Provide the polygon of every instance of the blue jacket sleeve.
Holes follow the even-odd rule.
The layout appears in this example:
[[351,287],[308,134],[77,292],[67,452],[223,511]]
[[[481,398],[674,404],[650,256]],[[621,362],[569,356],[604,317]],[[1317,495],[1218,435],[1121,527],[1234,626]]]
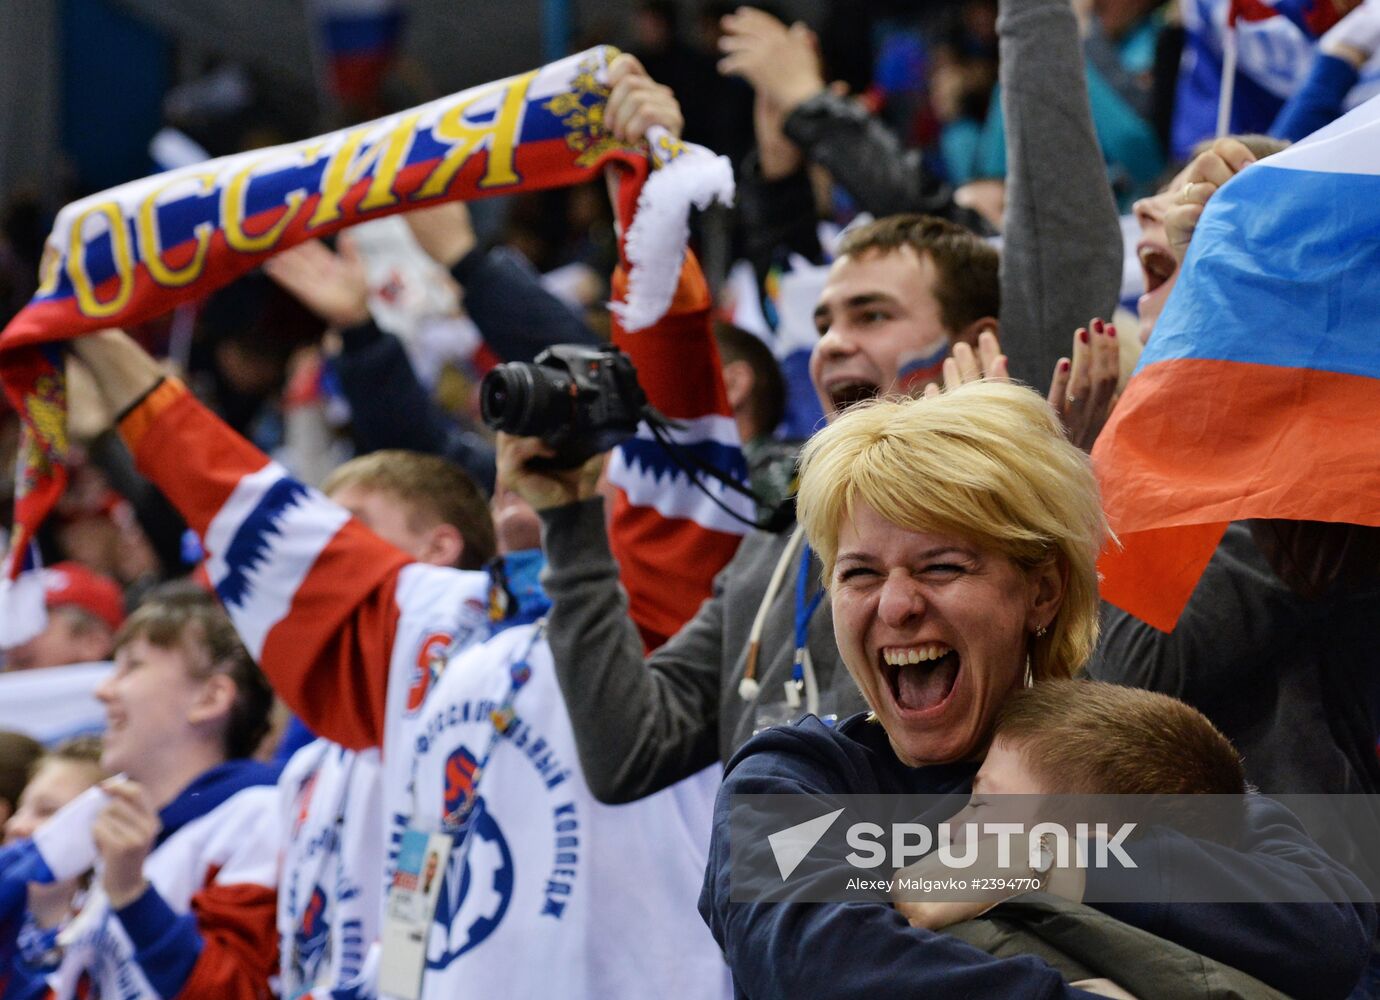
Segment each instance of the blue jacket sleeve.
[[1343,103],[1347,94],[1358,80],[1359,73],[1350,63],[1337,57],[1319,52],[1304,83],[1280,110],[1269,130],[1270,136],[1296,141],[1309,135],[1338,118],[1343,112]]
[[180,992],[190,976],[202,949],[202,939],[193,916],[176,914],[153,886],[149,886],[136,900],[115,912],[135,948],[135,958],[150,984],[164,997],[174,997]]
[[[434,403],[416,376],[401,342],[370,321],[342,332],[343,350],[334,363],[344,395],[351,406],[354,440],[361,453],[388,448],[403,448],[441,455],[457,463],[490,493],[494,485],[494,447],[484,436],[455,422]],[[464,289],[464,306],[490,348],[505,361],[528,361],[553,344],[599,344],[598,338],[578,316],[544,288],[534,270],[518,255],[501,247],[486,251],[473,251],[456,264],[451,273]]]
[[0,1000],[37,1000],[48,995],[47,977],[56,967],[55,962],[60,954],[57,950],[57,938],[60,928],[39,929],[26,917],[16,943],[10,929],[0,920]]
[[497,247],[486,252],[474,250],[455,265],[451,273],[463,289],[465,310],[478,328],[486,344],[504,361],[531,361],[544,349],[556,344],[598,345],[599,339],[577,314],[543,287],[537,274],[525,258],[507,248]]
[[[727,958],[739,995],[759,1000],[805,996],[835,1000],[896,995],[1049,998],[1091,997],[1088,993],[1069,987],[1058,972],[1034,957],[996,958],[954,938],[910,926],[897,910],[883,902],[841,903],[759,903],[730,901],[729,811],[733,796],[740,794],[802,794],[825,796],[841,787],[838,776],[829,774],[829,765],[802,755],[762,752],[740,757],[727,776],[717,798],[708,867],[698,907]],[[760,843],[736,845],[734,865],[774,866],[765,837]]]
[[454,461],[491,493],[494,482],[494,448],[483,436],[456,423],[436,405],[418,379],[400,341],[370,322],[342,331],[343,350],[333,361],[344,396],[351,407],[353,436],[360,454],[394,447],[440,455]]
[[[1349,996],[1368,960],[1377,928],[1375,907],[1363,883],[1319,848],[1285,807],[1267,798],[1253,795],[1247,798],[1246,835],[1237,849],[1190,838],[1171,830],[1158,829],[1126,847],[1139,866],[1135,871],[1090,868],[1084,900],[1110,915],[1226,963],[1290,995],[1323,998]],[[1248,901],[1221,903],[1213,899]]]

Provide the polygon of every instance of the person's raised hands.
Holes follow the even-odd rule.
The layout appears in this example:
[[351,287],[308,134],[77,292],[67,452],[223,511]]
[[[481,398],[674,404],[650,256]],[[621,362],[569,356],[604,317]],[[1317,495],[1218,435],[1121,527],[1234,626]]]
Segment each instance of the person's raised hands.
[[435,261],[448,271],[475,248],[477,240],[467,206],[458,200],[410,211],[403,216],[419,246]]
[[650,126],[659,125],[679,139],[684,122],[679,104],[671,88],[654,81],[636,57],[623,52],[610,63],[608,75],[611,91],[605,106],[605,127],[618,141],[633,144],[643,140]]
[[67,400],[68,404],[67,419],[69,437],[76,442],[89,442],[113,426],[114,414],[106,401],[89,369],[74,356],[69,353],[66,366]]
[[[942,364],[943,390],[948,391],[966,383],[985,379],[993,381],[1009,381],[1007,357],[1002,353],[997,335],[989,330],[984,330],[979,336],[976,353],[970,345],[961,342],[954,345],[950,355]],[[937,383],[929,383],[924,390],[924,396],[936,396],[942,391]]]
[[364,263],[352,238],[346,233],[338,239],[339,253],[333,251],[319,240],[309,240],[266,260],[261,267],[269,277],[332,327],[342,329],[360,324],[369,319],[367,275]]
[[1176,205],[1168,212],[1165,222],[1167,238],[1171,252],[1181,265],[1187,251],[1188,245],[1206,204],[1219,188],[1256,159],[1255,155],[1238,140],[1229,137],[1216,140],[1209,149],[1200,154],[1193,160],[1184,176],[1184,184],[1180,191]]
[[723,55],[718,64],[719,73],[744,78],[783,115],[825,89],[816,37],[808,27],[798,22],[788,27],[772,15],[750,7],[743,7],[721,19],[723,34],[718,44]]
[[786,137],[784,130],[785,115],[777,105],[759,90],[755,95],[753,115],[755,140],[758,154],[759,168],[763,178],[768,181],[776,181],[791,176],[801,169],[803,156],[798,146]]
[[1074,335],[1072,359],[1064,358],[1057,362],[1051,383],[1048,400],[1063,424],[1070,441],[1082,450],[1090,452],[1114,405],[1120,377],[1120,351],[1115,326],[1094,318],[1087,328],[1080,328]]
[[104,402],[104,413],[119,414],[149,392],[165,374],[164,368],[130,337],[120,329],[107,329],[78,337],[68,343],[68,349],[87,370]]

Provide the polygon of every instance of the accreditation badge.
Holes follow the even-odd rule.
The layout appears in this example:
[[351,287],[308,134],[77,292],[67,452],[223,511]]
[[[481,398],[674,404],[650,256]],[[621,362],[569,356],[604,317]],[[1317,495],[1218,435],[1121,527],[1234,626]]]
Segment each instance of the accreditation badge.
[[429,833],[409,828],[403,834],[396,869],[389,889],[384,924],[381,934],[381,953],[379,971],[379,992],[403,1000],[419,1000],[426,959],[427,943],[452,844],[452,837],[444,833]]

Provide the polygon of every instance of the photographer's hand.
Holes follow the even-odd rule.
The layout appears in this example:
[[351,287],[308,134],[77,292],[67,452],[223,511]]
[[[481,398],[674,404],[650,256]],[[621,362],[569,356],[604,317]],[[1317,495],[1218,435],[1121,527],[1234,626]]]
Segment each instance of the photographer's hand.
[[499,431],[497,438],[497,477],[500,484],[520,497],[537,510],[562,506],[590,498],[596,494],[605,455],[596,455],[580,467],[566,470],[530,470],[526,464],[533,458],[553,456],[555,452],[538,438],[513,436]]

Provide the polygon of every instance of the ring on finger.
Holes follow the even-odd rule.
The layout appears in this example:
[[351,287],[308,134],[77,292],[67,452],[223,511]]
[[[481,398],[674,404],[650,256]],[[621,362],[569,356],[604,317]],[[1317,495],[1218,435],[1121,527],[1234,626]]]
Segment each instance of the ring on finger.
[[1193,188],[1194,186],[1193,182],[1187,182],[1180,196],[1180,202],[1187,202],[1191,201]]
[[1067,395],[1066,400],[1069,405],[1075,405],[1078,401],[1076,397],[1072,395]]

